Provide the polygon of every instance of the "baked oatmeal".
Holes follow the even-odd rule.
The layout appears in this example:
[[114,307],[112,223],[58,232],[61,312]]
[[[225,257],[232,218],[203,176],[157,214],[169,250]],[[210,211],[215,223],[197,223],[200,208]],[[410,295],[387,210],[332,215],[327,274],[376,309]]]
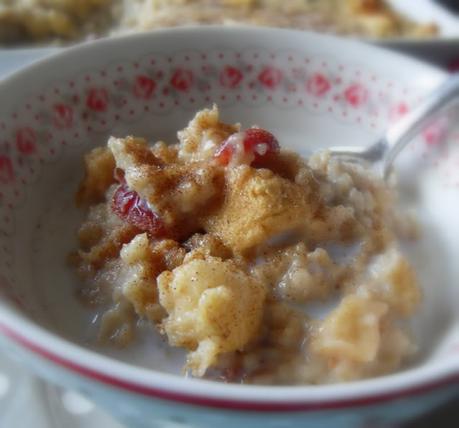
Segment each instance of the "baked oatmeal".
[[431,23],[418,23],[406,18],[394,10],[384,0],[296,0],[292,1],[272,0],[20,0],[0,0],[0,41],[7,42],[47,40],[52,39],[71,40],[81,38],[148,30],[156,28],[198,24],[220,24],[224,25],[243,24],[303,29],[375,38],[398,37],[431,37],[438,33],[437,27]]
[[[238,124],[226,124],[221,121],[216,106],[198,112],[185,129],[178,133],[178,143],[167,145],[163,142],[150,143],[139,137],[110,138],[106,147],[93,149],[85,158],[85,175],[77,195],[77,204],[89,211],[79,231],[80,248],[72,259],[83,282],[79,292],[81,299],[101,311],[99,340],[125,347],[134,341],[138,320],[148,320],[171,345],[188,350],[185,370],[195,376],[235,382],[279,384],[336,382],[375,376],[395,371],[415,352],[416,346],[402,322],[414,315],[422,297],[415,274],[399,247],[399,238],[414,239],[417,231],[397,210],[396,191],[364,165],[337,160],[324,151],[305,160],[295,153],[282,149],[272,133],[256,127],[243,130]],[[325,305],[332,307],[322,318],[311,316],[312,305]]]
[[80,38],[84,35],[99,34],[107,30],[113,23],[111,14],[107,15],[106,9],[112,7],[114,0],[0,0],[0,42],[7,43],[13,43],[27,41],[40,41],[52,39],[71,40]]

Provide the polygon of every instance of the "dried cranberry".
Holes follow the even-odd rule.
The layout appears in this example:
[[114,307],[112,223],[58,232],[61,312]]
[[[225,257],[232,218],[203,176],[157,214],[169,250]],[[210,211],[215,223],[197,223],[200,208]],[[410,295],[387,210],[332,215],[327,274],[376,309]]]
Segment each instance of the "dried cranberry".
[[244,145],[244,149],[248,152],[252,152],[254,156],[254,160],[252,163],[253,166],[257,166],[257,164],[262,164],[263,160],[272,155],[279,153],[280,149],[279,144],[276,138],[269,132],[262,129],[256,128],[252,128],[245,131]]
[[164,236],[166,233],[166,229],[164,223],[158,214],[151,210],[147,202],[138,195],[138,193],[132,190],[124,183],[122,183],[115,192],[112,201],[112,209],[118,216],[132,225],[154,237]]
[[244,153],[250,156],[250,165],[257,167],[262,167],[265,160],[278,153],[280,149],[278,142],[274,135],[267,131],[259,128],[251,128],[243,132],[231,135],[220,147],[216,152],[215,157],[221,165],[228,165],[237,150],[236,144],[242,144]]

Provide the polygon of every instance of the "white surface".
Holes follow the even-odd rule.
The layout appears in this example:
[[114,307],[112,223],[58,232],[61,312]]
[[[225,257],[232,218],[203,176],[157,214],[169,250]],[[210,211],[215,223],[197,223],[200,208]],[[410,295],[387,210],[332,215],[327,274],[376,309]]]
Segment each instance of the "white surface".
[[26,49],[10,50],[0,49],[0,79],[10,74],[21,67],[25,66],[40,59],[48,55],[58,51],[58,49],[54,48],[37,48],[33,49]]
[[23,367],[16,364],[0,354],[0,427],[5,428],[110,428],[123,428],[103,412],[96,408],[94,404],[75,392],[64,390],[45,383],[26,372]]

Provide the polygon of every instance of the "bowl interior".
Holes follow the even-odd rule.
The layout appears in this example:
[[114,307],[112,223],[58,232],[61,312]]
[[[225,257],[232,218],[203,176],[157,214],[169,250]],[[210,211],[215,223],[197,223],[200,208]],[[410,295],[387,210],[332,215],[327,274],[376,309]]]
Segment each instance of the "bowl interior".
[[[332,145],[364,145],[373,142],[385,127],[397,120],[443,77],[441,73],[424,65],[368,46],[297,32],[265,30],[216,31],[212,29],[168,31],[78,47],[41,63],[5,81],[0,87],[0,287],[2,295],[0,322],[14,328],[14,317],[24,317],[73,342],[132,364],[178,374],[183,361],[183,352],[169,348],[151,328],[144,326],[137,342],[131,348],[122,350],[96,345],[96,315],[77,301],[75,294],[78,281],[67,261],[68,254],[77,247],[76,232],[84,214],[74,206],[74,194],[82,174],[82,156],[92,147],[105,144],[108,136],[139,135],[149,139],[175,142],[175,136],[198,109],[218,103],[224,121],[261,126],[275,133],[284,146],[305,154]],[[413,365],[436,365],[457,355],[459,347],[459,324],[456,305],[459,300],[457,280],[459,269],[454,257],[459,251],[459,202],[459,131],[452,126],[454,115],[452,111],[449,116],[436,121],[403,154],[397,163],[400,179],[401,203],[415,210],[422,227],[422,238],[415,244],[406,244],[406,252],[415,266],[424,291],[424,303],[412,325],[421,349]]]

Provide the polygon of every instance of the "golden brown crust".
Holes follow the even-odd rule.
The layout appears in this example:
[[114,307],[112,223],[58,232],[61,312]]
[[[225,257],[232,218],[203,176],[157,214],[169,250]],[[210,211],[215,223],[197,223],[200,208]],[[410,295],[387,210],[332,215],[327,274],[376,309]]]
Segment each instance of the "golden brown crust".
[[172,271],[165,271],[157,278],[161,305],[166,309],[168,315],[163,322],[163,328],[172,346],[182,346],[192,351],[188,357],[188,366],[195,375],[203,376],[210,365],[214,365],[219,354],[241,350],[255,337],[260,327],[266,291],[263,284],[240,270],[232,260],[223,261],[217,257],[208,256],[204,258],[189,259],[183,264]]
[[266,169],[259,170],[249,167],[241,166],[227,170],[226,175],[226,184],[223,203],[212,215],[204,217],[202,221],[206,231],[213,233],[221,239],[224,244],[236,253],[244,253],[263,243],[269,239],[283,233],[293,231],[314,223],[314,215],[318,202],[305,188],[278,176]]
[[102,202],[105,198],[105,194],[107,190],[115,181],[114,175],[115,161],[112,152],[106,147],[97,147],[85,155],[85,170],[83,179],[76,195],[76,201],[78,206],[87,206],[96,203]]

